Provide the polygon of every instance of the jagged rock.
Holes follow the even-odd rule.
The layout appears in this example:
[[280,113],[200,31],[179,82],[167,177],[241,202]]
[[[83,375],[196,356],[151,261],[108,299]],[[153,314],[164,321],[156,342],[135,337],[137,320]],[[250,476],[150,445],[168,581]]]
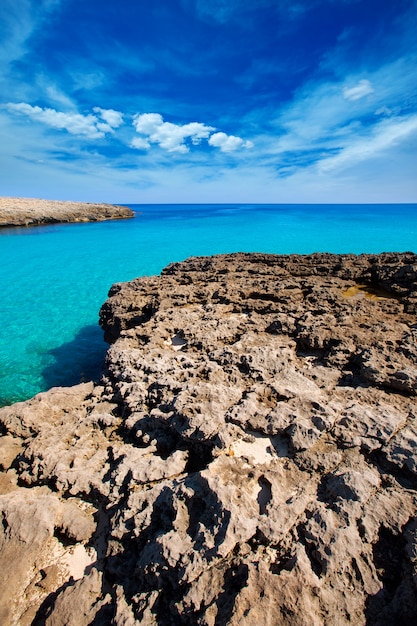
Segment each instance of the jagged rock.
[[48,606],[45,612],[45,616],[42,615],[42,622],[47,626],[78,626],[81,624],[93,624],[95,619],[97,623],[108,623],[111,618],[111,613],[106,610],[111,598],[109,594],[103,593],[102,586],[102,573],[93,567],[91,571],[78,581],[65,587],[57,596],[52,606]]
[[11,579],[2,585],[2,624],[207,625],[321,625],[414,623],[417,612],[417,449],[416,254],[286,256],[242,254],[192,259],[168,266],[160,275],[113,286],[100,314],[109,346],[101,384],[88,383],[68,389],[53,389],[35,398],[0,410],[0,508],[2,516],[0,566]]
[[91,537],[96,528],[96,525],[93,520],[92,516],[72,502],[73,498],[69,501],[64,501],[61,506],[61,521],[58,526],[58,530],[70,541],[76,542],[87,542]]

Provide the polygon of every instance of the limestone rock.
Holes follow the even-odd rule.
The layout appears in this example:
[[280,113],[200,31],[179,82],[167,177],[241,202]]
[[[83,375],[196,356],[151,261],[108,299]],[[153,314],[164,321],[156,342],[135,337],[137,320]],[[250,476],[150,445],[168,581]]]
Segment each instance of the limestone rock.
[[41,199],[0,197],[0,227],[42,225],[56,223],[100,221],[114,219],[124,219],[134,217],[134,212],[128,207],[107,204],[64,201],[54,201]]
[[101,312],[101,322],[110,345],[101,382],[53,390],[0,411],[0,511],[0,568],[7,573],[1,594],[1,624],[76,624],[161,625],[196,624],[200,626],[269,624],[275,626],[414,623],[417,612],[417,525],[416,300],[417,255],[409,254],[291,256],[239,254],[193,259],[168,266],[160,275],[113,286]]

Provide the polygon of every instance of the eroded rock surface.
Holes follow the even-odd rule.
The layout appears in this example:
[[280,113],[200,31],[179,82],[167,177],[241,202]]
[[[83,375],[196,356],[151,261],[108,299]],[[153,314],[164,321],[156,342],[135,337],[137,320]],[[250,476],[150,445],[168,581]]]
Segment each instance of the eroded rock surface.
[[41,199],[0,197],[0,227],[23,226],[30,226],[56,223],[79,222],[89,222],[130,218],[134,216],[134,212],[128,207],[99,203],[93,203],[65,201],[56,201]]
[[56,389],[0,410],[0,515],[0,571],[7,573],[0,581],[1,624],[227,625],[273,625],[414,624],[417,613],[417,319],[417,258],[416,254],[283,256],[243,254],[193,259],[166,267],[161,275],[114,286],[100,316],[110,345],[101,382]]

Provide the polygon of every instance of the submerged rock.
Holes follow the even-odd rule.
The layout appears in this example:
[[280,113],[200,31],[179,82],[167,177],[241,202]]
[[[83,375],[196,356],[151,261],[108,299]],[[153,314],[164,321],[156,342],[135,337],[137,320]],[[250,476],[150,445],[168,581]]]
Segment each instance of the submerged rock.
[[101,322],[110,345],[101,382],[55,389],[0,411],[0,512],[0,566],[6,574],[0,583],[0,620],[2,624],[92,624],[306,625],[413,623],[417,612],[417,413],[416,409],[417,351],[417,255],[409,254],[287,256],[240,254],[194,259],[168,266],[160,275],[113,286],[101,312]]

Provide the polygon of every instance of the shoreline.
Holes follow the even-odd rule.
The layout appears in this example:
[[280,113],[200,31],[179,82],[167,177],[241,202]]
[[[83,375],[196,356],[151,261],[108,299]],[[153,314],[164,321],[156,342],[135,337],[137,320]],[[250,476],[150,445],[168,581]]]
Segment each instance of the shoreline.
[[119,219],[127,219],[135,217],[131,208],[111,204],[40,199],[34,198],[0,197],[0,228],[34,226],[61,223],[92,222]]

